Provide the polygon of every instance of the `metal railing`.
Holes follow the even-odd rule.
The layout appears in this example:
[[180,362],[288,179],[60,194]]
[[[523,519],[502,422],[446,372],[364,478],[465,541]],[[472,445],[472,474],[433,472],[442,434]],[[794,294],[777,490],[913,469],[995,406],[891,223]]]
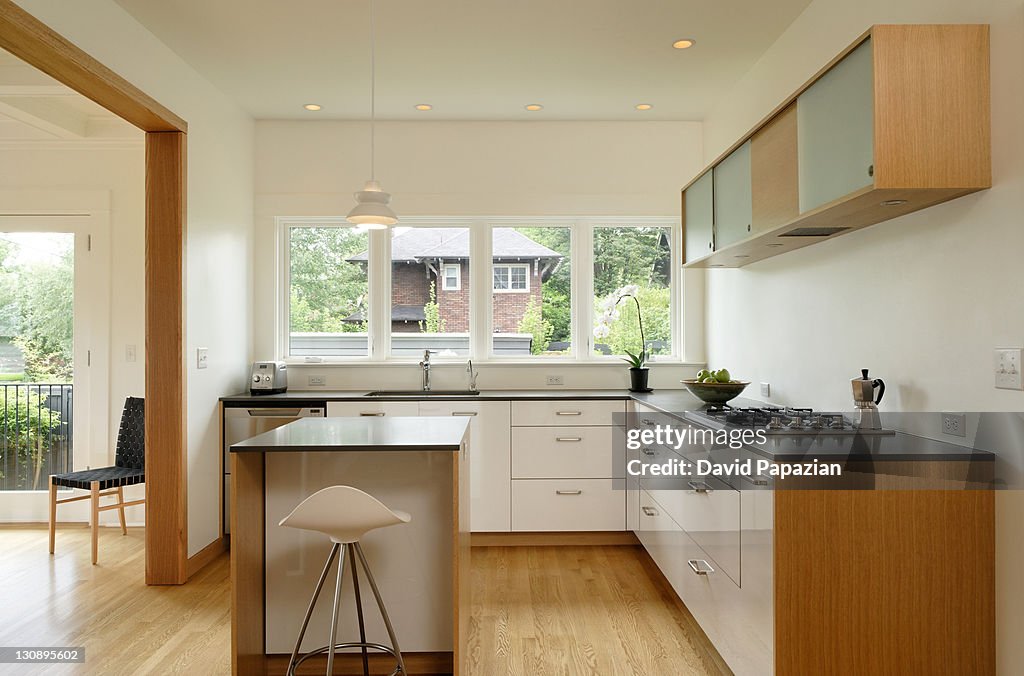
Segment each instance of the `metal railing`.
[[0,480],[0,491],[43,490],[47,488],[49,474],[72,471],[73,433],[73,386],[69,383],[0,383]]

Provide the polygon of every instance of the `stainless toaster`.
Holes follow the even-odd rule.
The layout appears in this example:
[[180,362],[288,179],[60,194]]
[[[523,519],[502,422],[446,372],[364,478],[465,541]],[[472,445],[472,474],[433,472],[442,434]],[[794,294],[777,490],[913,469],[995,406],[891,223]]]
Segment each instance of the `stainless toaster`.
[[252,364],[250,383],[250,393],[254,395],[277,394],[287,392],[287,367],[284,361],[257,361]]

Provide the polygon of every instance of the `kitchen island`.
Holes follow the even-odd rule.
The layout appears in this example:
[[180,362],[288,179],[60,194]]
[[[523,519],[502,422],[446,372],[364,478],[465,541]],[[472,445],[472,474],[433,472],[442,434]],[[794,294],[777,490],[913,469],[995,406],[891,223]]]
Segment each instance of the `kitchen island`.
[[[463,665],[469,606],[469,578],[468,419],[462,418],[393,417],[389,418],[304,418],[232,446],[231,570],[232,590],[232,673],[241,674],[283,673],[304,612],[331,544],[323,534],[278,527],[278,521],[309,495],[326,486],[344,484],[363,489],[392,508],[409,512],[413,518],[410,524],[373,531],[365,536],[362,544],[390,612],[409,671],[465,673]],[[306,634],[303,652],[327,644],[331,602],[321,597]],[[340,615],[339,640],[358,635],[350,586],[346,586]],[[387,643],[383,625],[371,606],[365,606],[368,640]]]

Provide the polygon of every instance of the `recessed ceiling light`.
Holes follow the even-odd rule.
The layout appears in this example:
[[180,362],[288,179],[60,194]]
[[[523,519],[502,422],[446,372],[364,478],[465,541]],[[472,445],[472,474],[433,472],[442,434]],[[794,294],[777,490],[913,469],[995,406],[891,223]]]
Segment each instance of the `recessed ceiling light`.
[[318,104],[310,103],[303,106],[305,110],[312,111],[318,111],[322,109],[322,106]]
[[676,49],[687,49],[695,45],[695,40],[688,38],[682,38],[684,39],[679,39],[673,42],[672,46]]
[[640,111],[644,111],[649,110],[653,108],[653,104],[651,104],[646,103],[636,104],[635,108]]
[[432,105],[428,104],[417,104],[415,107],[416,110],[423,111],[428,111],[432,110]]
[[529,104],[525,106],[525,110],[533,112],[542,110],[543,106],[539,104]]

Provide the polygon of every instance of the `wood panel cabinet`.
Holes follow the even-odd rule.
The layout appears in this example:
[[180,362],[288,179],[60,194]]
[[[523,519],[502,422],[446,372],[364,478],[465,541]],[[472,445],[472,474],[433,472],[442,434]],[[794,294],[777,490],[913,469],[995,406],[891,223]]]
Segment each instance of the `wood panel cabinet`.
[[[876,25],[841,53],[684,188],[683,209],[686,248],[684,259],[688,267],[739,267],[991,187],[989,32],[988,25]],[[694,206],[707,194],[702,183],[710,173],[714,178],[713,250],[708,251],[706,215]],[[748,170],[750,200],[739,179]],[[742,232],[749,205],[750,231]]]

